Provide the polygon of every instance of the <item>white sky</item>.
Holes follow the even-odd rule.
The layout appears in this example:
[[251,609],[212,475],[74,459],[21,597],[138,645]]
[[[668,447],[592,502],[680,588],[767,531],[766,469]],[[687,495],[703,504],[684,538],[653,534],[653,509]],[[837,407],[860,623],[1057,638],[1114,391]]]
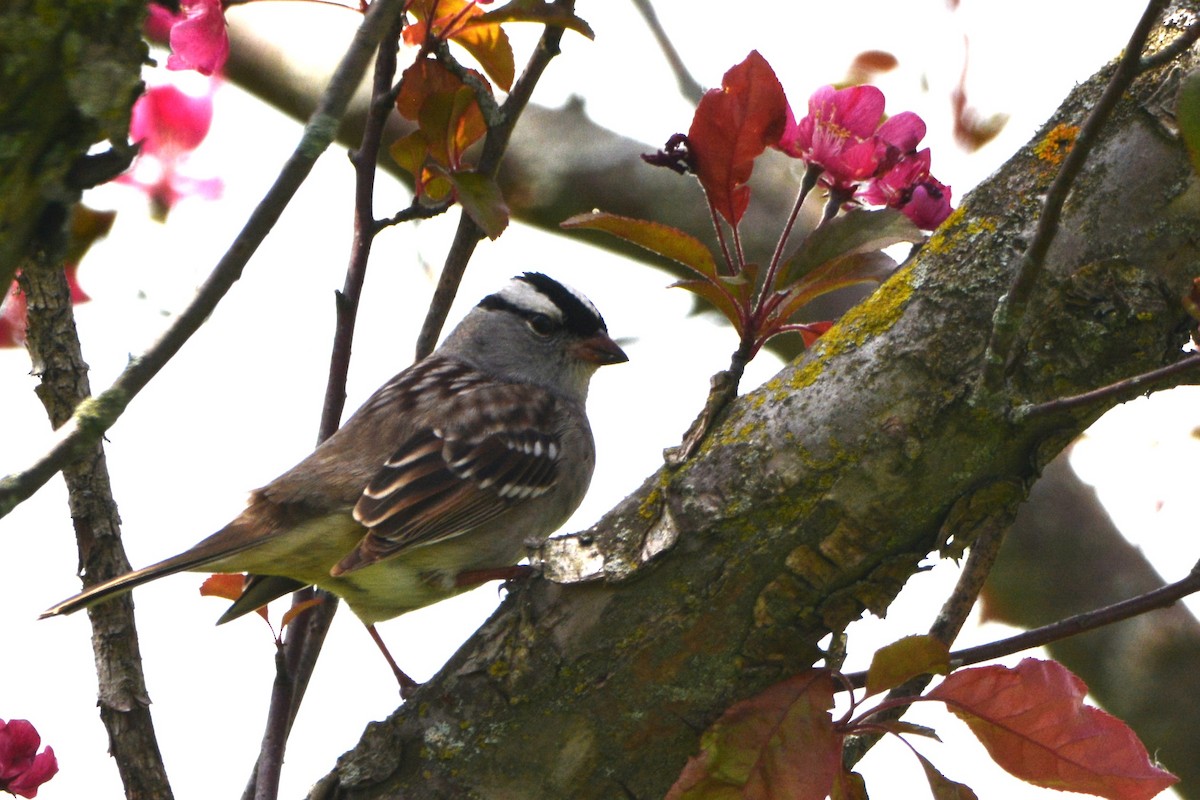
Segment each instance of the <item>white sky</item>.
[[[180,551],[223,524],[241,508],[247,490],[267,482],[308,452],[314,440],[328,361],[333,291],[341,286],[350,233],[351,171],[343,156],[329,152],[221,308],[108,435],[107,452],[130,558],[136,567]],[[880,81],[891,112],[914,109],[929,123],[934,172],[960,196],[1023,142],[1072,86],[1121,49],[1141,3],[1111,3],[1098,15],[1093,3],[966,0],[955,15],[940,1],[776,4],[777,11],[662,0],[657,10],[698,80],[709,86],[754,47],[771,62],[798,107],[816,85],[839,79],[856,51],[878,47],[899,55],[902,69]],[[708,376],[723,367],[735,343],[730,332],[685,315],[691,300],[664,287],[668,278],[558,237],[513,226],[498,242],[481,245],[451,320],[518,270],[542,269],[583,290],[602,310],[615,337],[634,336],[629,364],[602,371],[594,381],[590,410],[601,449],[594,489],[567,529],[584,528],[656,468],[663,447],[675,444],[705,396]],[[218,96],[213,131],[192,168],[222,175],[227,189],[221,202],[184,202],[164,227],[148,221],[141,197],[120,188],[94,192],[92,206],[121,209],[116,230],[85,260],[79,279],[95,300],[76,309],[94,390],[105,388],[128,360],[149,344],[207,274],[296,142],[298,129],[226,87]],[[195,596],[200,577],[182,575],[137,590],[139,629],[160,744],[179,800],[239,796],[257,751],[273,670],[271,637],[257,618],[215,628],[223,603]],[[95,683],[86,618],[34,622],[41,609],[77,591],[73,535],[59,480],[0,522],[0,562],[9,566],[0,589],[0,623],[8,646],[0,692],[0,718],[29,718],[58,753],[62,772],[38,794],[47,800],[122,796],[95,710]],[[1085,479],[1096,481],[1120,522],[1174,580],[1196,560],[1181,535],[1189,490],[1178,465],[1195,456],[1195,394],[1179,392],[1119,411],[1079,448]],[[569,32],[534,101],[553,106],[578,93],[597,122],[656,145],[688,125],[691,114],[630,3],[580,1],[579,12],[597,31],[594,44]],[[292,738],[280,796],[298,797],[356,742],[365,723],[388,716],[397,700],[394,680],[349,610],[339,612]],[[446,218],[387,232],[379,241],[366,288],[349,388],[348,412],[410,359],[412,343],[454,221]],[[402,666],[419,680],[428,678],[490,612],[498,596],[492,585],[380,626]],[[50,441],[23,351],[0,351],[0,405],[8,422],[0,474],[24,468]],[[1008,778],[981,758],[966,729],[940,714],[934,723],[951,744],[917,743],[948,776],[970,782],[982,799],[1050,796]],[[886,621],[868,620],[852,633],[851,648],[861,661],[878,645],[925,628],[955,576],[944,566],[914,580]],[[354,25],[353,15],[334,8],[277,2],[235,9],[296,49],[327,45]],[[961,70],[964,34],[971,36],[971,96],[983,114],[1004,111],[1013,117],[1001,138],[968,158],[950,144],[948,95]],[[863,762],[873,799],[924,796],[921,770],[892,742]],[[385,180],[378,193],[381,214],[407,204],[406,194]],[[778,367],[764,356],[750,366],[746,388],[768,378]],[[967,632],[966,644],[989,640],[1003,632],[991,627]],[[298,24],[298,11],[318,17],[316,29]],[[630,409],[630,397],[653,398]]]

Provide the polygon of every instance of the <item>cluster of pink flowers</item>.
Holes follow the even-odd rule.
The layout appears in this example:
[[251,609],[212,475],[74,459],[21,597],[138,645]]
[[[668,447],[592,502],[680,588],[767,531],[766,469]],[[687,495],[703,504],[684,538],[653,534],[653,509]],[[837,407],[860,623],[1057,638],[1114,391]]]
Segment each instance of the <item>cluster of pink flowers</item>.
[[40,737],[33,725],[25,720],[15,719],[8,722],[0,720],[0,790],[25,798],[36,798],[39,786],[54,776],[59,769],[52,747],[46,746],[41,753],[36,753],[41,743]]
[[930,174],[930,149],[916,150],[926,131],[925,122],[915,113],[903,112],[884,120],[885,95],[875,86],[861,85],[839,89],[829,86],[820,87],[809,99],[807,116],[797,122],[789,108],[787,124],[779,142],[779,149],[821,170],[820,181],[840,203],[857,201],[899,209],[920,228],[930,230],[938,226],[951,212],[951,190]]

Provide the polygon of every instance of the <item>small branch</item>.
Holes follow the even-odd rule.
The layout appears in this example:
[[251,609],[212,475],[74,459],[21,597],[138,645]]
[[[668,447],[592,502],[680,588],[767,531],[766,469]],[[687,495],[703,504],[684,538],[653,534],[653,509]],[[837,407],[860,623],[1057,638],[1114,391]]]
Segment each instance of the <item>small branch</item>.
[[[1077,615],[994,642],[953,652],[949,655],[952,667],[959,668],[1010,655],[1055,642],[1158,609],[1170,607],[1183,598],[1200,591],[1200,562],[1198,562],[1188,576],[1176,582],[1127,600]],[[865,686],[866,672],[856,672],[845,676],[852,687],[859,688]]]
[[1114,108],[1139,73],[1142,53],[1149,35],[1168,0],[1150,0],[1130,39],[1104,92],[1081,127],[1074,144],[1049,188],[1044,201],[1040,218],[1030,244],[1021,258],[1008,292],[999,300],[979,386],[985,394],[994,396],[1001,390],[1009,360],[1037,281],[1045,267],[1045,258],[1057,233],[1063,208],[1074,183]]
[[[517,121],[528,102],[534,88],[551,60],[558,54],[563,28],[547,25],[522,74],[514,83],[505,101],[499,108],[498,123],[493,126],[490,121],[476,172],[495,179]],[[459,287],[468,262],[476,246],[485,234],[464,211],[445,262],[432,300],[416,344],[416,359],[421,359],[433,351]],[[557,0],[554,4],[571,12],[574,8],[574,0]]]
[[1139,71],[1143,72],[1155,69],[1183,55],[1200,37],[1200,22],[1195,22],[1180,35],[1168,45],[1152,55],[1142,58],[1139,64]]
[[[956,639],[976,602],[997,557],[1008,525],[990,521],[977,535],[955,587],[930,628],[930,635],[948,646]],[[881,732],[851,737],[843,748],[843,764],[848,769],[858,762],[882,736]],[[930,675],[918,676],[891,690],[882,702],[887,703],[920,695],[932,679]],[[907,712],[909,704],[891,706],[877,715],[880,719],[895,720]],[[861,673],[862,683],[855,682],[860,673],[847,677],[851,686],[858,688],[865,685],[865,673]]]
[[385,29],[403,8],[403,0],[378,0],[372,3],[361,26],[302,133],[300,141],[273,184],[192,301],[152,347],[139,358],[133,360],[108,389],[96,397],[80,403],[52,449],[25,471],[0,479],[0,518],[28,498],[69,462],[89,450],[117,420],[133,397],[137,395],[211,315],[214,308],[239,278],[247,262],[275,224],[316,161],[332,141],[340,121]]
[[689,72],[657,16],[652,4],[649,0],[633,0],[633,5],[640,12],[668,63],[676,79],[681,95],[694,105],[698,104],[704,92],[703,88]]
[[413,202],[406,208],[399,211],[391,217],[374,221],[376,233],[388,227],[420,219],[429,219],[440,215],[452,208],[454,204],[450,198],[435,204],[429,205],[422,204],[419,199],[414,197]]
[[1021,419],[1048,414],[1073,410],[1117,397],[1124,397],[1177,375],[1200,367],[1200,353],[1194,353],[1177,362],[1091,391],[1034,405],[1025,405],[1017,408],[1015,414]]

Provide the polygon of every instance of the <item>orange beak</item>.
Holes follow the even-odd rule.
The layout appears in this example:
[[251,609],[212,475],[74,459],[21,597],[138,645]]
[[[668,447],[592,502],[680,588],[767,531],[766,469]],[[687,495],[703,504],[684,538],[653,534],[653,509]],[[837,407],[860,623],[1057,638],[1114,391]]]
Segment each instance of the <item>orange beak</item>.
[[601,331],[590,337],[575,344],[572,349],[573,355],[583,361],[595,364],[599,366],[621,363],[628,361],[627,355],[606,332]]

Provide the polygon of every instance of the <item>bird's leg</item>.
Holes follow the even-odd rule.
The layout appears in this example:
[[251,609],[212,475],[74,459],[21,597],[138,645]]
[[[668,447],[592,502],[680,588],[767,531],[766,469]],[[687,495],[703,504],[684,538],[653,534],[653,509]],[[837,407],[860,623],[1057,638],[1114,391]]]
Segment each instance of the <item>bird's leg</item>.
[[478,586],[493,580],[513,581],[526,578],[533,574],[534,568],[529,565],[514,565],[505,567],[485,568],[464,571],[457,574],[454,583],[456,588],[466,588]]
[[407,699],[420,684],[405,673],[398,665],[390,653],[373,623],[366,626],[368,632],[380,650],[395,675],[400,687],[400,692],[402,699]]

